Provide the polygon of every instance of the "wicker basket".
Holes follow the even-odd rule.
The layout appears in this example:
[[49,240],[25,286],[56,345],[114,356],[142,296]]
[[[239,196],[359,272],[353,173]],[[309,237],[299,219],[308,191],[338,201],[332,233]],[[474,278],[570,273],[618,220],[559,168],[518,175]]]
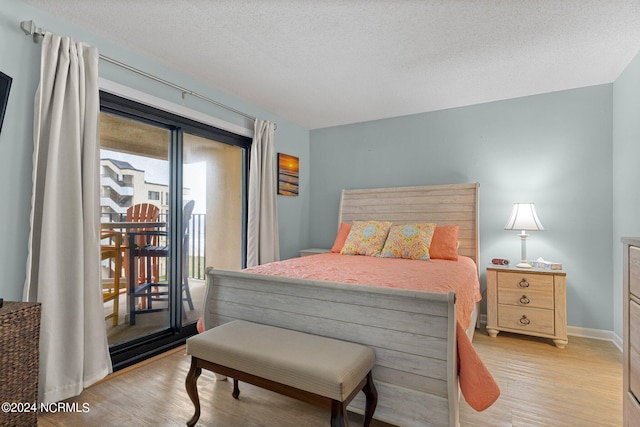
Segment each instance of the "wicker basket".
[[29,404],[34,406],[27,409],[23,406],[13,406],[10,411],[0,410],[0,426],[37,426],[37,410],[38,400],[39,348],[40,318],[41,308],[40,303],[16,302],[5,302],[0,310],[0,404],[6,402],[18,404]]

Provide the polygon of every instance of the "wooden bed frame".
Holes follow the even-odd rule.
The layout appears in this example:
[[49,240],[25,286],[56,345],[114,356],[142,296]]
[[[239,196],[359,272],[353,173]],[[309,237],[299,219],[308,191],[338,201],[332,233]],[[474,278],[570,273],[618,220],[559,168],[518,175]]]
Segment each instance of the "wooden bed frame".
[[[379,395],[375,418],[398,426],[458,426],[459,391],[457,373],[455,293],[443,294],[301,279],[208,269],[203,321],[205,330],[236,319],[281,327],[367,345],[375,350],[376,364],[373,373]],[[478,262],[478,183],[354,190],[342,190],[338,223],[359,220],[384,220],[396,223],[433,222],[442,225],[459,224],[459,253]],[[364,399],[359,395],[348,408],[361,414],[364,409]],[[472,336],[475,323],[475,316],[467,333]]]

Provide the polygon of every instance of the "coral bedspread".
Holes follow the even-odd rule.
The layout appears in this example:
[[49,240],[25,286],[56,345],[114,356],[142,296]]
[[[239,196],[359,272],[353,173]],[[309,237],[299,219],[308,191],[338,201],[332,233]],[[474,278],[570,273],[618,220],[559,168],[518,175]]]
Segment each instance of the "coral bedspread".
[[407,289],[440,293],[445,293],[451,290],[456,293],[456,315],[458,323],[457,339],[459,383],[466,401],[474,410],[481,411],[492,405],[500,395],[500,391],[492,376],[476,353],[469,339],[462,329],[468,329],[475,303],[481,300],[476,263],[471,258],[460,256],[457,261],[434,259],[427,261],[327,253],[279,261],[242,270],[250,273],[338,282]]
[[481,296],[476,265],[471,258],[460,256],[458,261],[435,259],[427,261],[352,255],[343,255],[335,253],[327,253],[279,261],[245,269],[244,272],[270,275],[387,287],[442,293],[446,293],[450,290],[456,292],[456,314],[458,322],[465,330],[469,325],[472,312],[476,302],[481,301]]

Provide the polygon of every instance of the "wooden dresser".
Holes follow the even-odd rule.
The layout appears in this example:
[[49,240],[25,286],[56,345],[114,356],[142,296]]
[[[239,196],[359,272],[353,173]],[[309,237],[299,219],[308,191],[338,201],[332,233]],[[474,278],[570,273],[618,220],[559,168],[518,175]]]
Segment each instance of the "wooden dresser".
[[568,343],[566,313],[566,273],[560,270],[525,269],[495,266],[487,268],[487,331],[491,337],[496,337],[499,331],[505,331],[542,337],[551,338],[558,348],[563,348]]
[[623,364],[623,426],[628,427],[640,427],[640,238],[623,238]]

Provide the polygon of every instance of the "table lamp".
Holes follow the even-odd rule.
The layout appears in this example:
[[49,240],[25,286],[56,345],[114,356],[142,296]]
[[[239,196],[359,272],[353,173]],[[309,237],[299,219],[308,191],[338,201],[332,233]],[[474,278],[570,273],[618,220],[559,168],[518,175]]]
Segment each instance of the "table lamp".
[[520,268],[531,268],[532,266],[527,262],[526,253],[526,239],[528,236],[524,231],[536,231],[545,230],[537,216],[534,204],[532,203],[514,203],[511,215],[507,223],[504,228],[506,230],[521,230],[520,236],[521,240],[521,262],[516,266]]

